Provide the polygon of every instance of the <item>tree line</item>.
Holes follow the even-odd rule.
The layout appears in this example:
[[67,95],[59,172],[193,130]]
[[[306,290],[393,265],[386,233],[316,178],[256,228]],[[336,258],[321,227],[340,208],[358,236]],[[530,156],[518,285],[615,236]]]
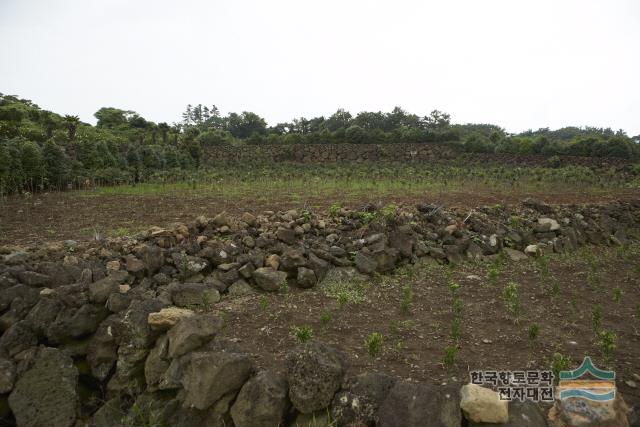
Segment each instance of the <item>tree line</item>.
[[133,111],[105,107],[95,112],[96,126],[84,123],[76,116],[58,114],[42,109],[31,101],[11,95],[0,94],[0,194],[26,191],[59,190],[90,185],[97,182],[106,185],[138,182],[176,170],[201,167],[203,150],[222,145],[258,144],[375,143],[438,143],[455,145],[468,152],[591,156],[640,158],[640,136],[631,138],[621,130],[585,127],[568,127],[556,130],[542,129],[510,135],[499,126],[488,124],[452,124],[449,114],[436,110],[425,116],[411,114],[398,107],[389,112],[360,112],[356,116],[341,108],[328,117],[298,118],[271,126],[261,117],[253,112],[231,113],[223,116],[215,105],[188,105],[177,123],[151,122]]

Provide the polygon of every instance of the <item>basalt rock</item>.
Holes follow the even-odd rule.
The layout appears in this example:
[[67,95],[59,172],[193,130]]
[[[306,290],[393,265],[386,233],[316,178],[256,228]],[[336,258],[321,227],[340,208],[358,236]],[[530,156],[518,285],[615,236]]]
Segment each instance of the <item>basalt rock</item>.
[[282,425],[290,403],[288,397],[288,386],[286,380],[283,375],[267,371],[262,371],[245,383],[238,395],[231,409],[231,416],[236,427],[266,427]]
[[302,413],[310,413],[327,407],[340,387],[344,373],[342,358],[336,349],[322,343],[309,343],[296,348],[287,358],[287,377],[289,384],[289,396],[295,408]]
[[34,364],[17,382],[14,389],[9,397],[9,404],[19,426],[42,426],[46,425],[59,426],[74,426],[77,416],[78,398],[77,389],[78,373],[71,358],[56,348],[43,348],[39,350]]

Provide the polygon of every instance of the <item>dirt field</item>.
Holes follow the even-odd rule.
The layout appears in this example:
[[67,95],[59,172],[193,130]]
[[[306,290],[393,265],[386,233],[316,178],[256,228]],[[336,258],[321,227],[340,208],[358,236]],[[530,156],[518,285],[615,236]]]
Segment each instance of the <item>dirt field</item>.
[[[640,248],[637,242],[625,247],[583,247],[576,252],[520,261],[467,262],[456,265],[439,265],[429,257],[426,264],[400,268],[392,274],[375,275],[364,282],[341,282],[343,299],[322,285],[304,291],[292,286],[275,293],[258,292],[251,296],[236,298],[227,297],[209,309],[223,313],[227,326],[222,334],[255,359],[260,367],[282,368],[285,355],[304,337],[334,344],[348,357],[350,373],[378,371],[409,380],[462,385],[468,382],[471,370],[549,370],[558,354],[568,363],[562,369],[576,368],[584,356],[590,355],[598,366],[616,370],[618,387],[629,405],[640,403]],[[599,189],[568,186],[566,190],[550,189],[527,190],[515,188],[510,191],[479,187],[464,191],[455,189],[405,192],[356,190],[324,192],[310,184],[307,191],[264,190],[254,191],[175,190],[130,194],[128,188],[9,197],[0,204],[0,245],[26,246],[48,241],[93,239],[94,235],[123,236],[157,225],[191,221],[200,214],[211,217],[223,210],[233,214],[302,208],[315,212],[325,212],[334,204],[357,209],[370,203],[408,205],[430,203],[467,209],[483,206],[519,204],[529,196],[550,204],[593,204],[640,198],[640,190],[619,188]],[[508,311],[505,289],[514,284],[517,311]],[[596,330],[611,333],[615,342],[608,349]],[[375,336],[381,341],[375,352],[364,341]]]
[[[287,293],[265,294],[233,300],[215,307],[227,313],[228,323],[225,335],[237,342],[244,350],[253,354],[262,366],[281,366],[285,354],[296,342],[291,328],[309,326],[315,339],[335,344],[348,354],[354,372],[379,371],[418,381],[462,384],[468,382],[470,370],[503,370],[550,369],[554,352],[570,357],[572,370],[589,354],[599,366],[608,366],[616,370],[618,386],[628,403],[640,403],[640,390],[625,383],[630,380],[638,384],[640,348],[640,246],[630,248],[582,249],[576,253],[551,256],[548,273],[543,264],[532,259],[517,263],[506,262],[495,265],[483,263],[465,263],[453,268],[436,265],[428,265],[402,270],[391,276],[380,276],[364,286],[361,301],[341,304],[322,289],[301,290],[292,288]],[[601,307],[601,327],[616,334],[617,342],[608,364],[604,363],[594,328],[593,315]],[[453,281],[460,285],[457,295],[462,301],[460,338],[456,341],[451,336],[453,294],[447,284]],[[507,283],[516,283],[521,312],[517,321],[506,309],[502,293]],[[369,355],[364,344],[366,337],[375,332],[382,334],[383,342],[380,354],[375,357]],[[454,365],[446,370],[443,363],[445,347],[458,345]],[[412,294],[408,311],[402,311],[402,305],[408,285]],[[530,340],[528,331],[533,324],[539,327],[538,337]],[[495,266],[499,275],[495,280],[488,279],[488,272]]]

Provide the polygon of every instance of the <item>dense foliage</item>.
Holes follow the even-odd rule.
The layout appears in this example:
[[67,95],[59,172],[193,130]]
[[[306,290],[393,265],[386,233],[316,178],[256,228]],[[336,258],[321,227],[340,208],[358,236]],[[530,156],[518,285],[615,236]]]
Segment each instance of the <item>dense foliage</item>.
[[454,144],[469,152],[500,152],[524,154],[598,156],[640,158],[640,137],[629,138],[622,131],[594,128],[565,128],[554,131],[542,129],[511,136],[498,126],[485,124],[451,124],[449,115],[436,110],[424,117],[408,113],[398,107],[389,112],[361,112],[355,116],[341,108],[329,117],[301,118],[269,127],[264,119],[252,112],[230,113],[223,117],[216,106],[188,105],[180,123],[171,124],[150,122],[135,112],[108,107],[102,108],[95,113],[96,126],[81,122],[77,116],[62,116],[42,109],[30,101],[13,96],[0,94],[0,195],[13,192],[53,189],[81,188],[96,182],[107,184],[132,183],[146,180],[152,175],[201,167],[202,150],[224,144],[371,143],[439,143]]

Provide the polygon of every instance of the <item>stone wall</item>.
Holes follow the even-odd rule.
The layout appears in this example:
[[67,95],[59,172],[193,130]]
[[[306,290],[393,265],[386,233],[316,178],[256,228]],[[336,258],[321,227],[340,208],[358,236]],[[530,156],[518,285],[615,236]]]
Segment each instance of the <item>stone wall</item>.
[[[405,381],[382,374],[350,375],[348,357],[339,349],[314,341],[288,351],[284,373],[258,367],[252,355],[237,342],[219,334],[229,323],[214,306],[248,295],[278,291],[283,283],[302,288],[323,287],[338,274],[351,280],[366,280],[367,275],[426,260],[436,263],[457,263],[469,259],[494,260],[501,251],[514,262],[548,253],[571,251],[584,244],[622,245],[637,237],[640,224],[640,201],[576,207],[556,207],[528,199],[513,210],[480,207],[470,215],[465,211],[424,204],[407,210],[359,212],[344,208],[329,217],[296,210],[230,217],[223,213],[167,228],[154,227],[139,235],[82,243],[70,241],[24,250],[0,248],[0,385],[0,424],[73,426],[84,425],[253,426],[257,425],[310,426],[319,417],[322,425],[426,426],[431,425],[460,426],[481,422],[511,422],[505,426],[522,426],[518,420],[526,413],[534,427],[546,425],[544,412],[534,404],[508,406],[488,391]],[[616,420],[588,425],[630,425]],[[606,412],[623,418],[624,409]],[[516,212],[519,224],[508,225]],[[564,417],[568,409],[560,407],[558,417]]]
[[[272,145],[217,146],[205,150],[204,159],[207,164],[223,163],[286,162],[309,163],[334,162],[375,162],[379,161],[459,163],[540,166],[548,165],[549,156],[533,155],[466,153],[456,146],[430,143],[398,144],[318,144]],[[626,159],[561,156],[560,165],[570,164],[594,167],[620,167],[630,163]]]

